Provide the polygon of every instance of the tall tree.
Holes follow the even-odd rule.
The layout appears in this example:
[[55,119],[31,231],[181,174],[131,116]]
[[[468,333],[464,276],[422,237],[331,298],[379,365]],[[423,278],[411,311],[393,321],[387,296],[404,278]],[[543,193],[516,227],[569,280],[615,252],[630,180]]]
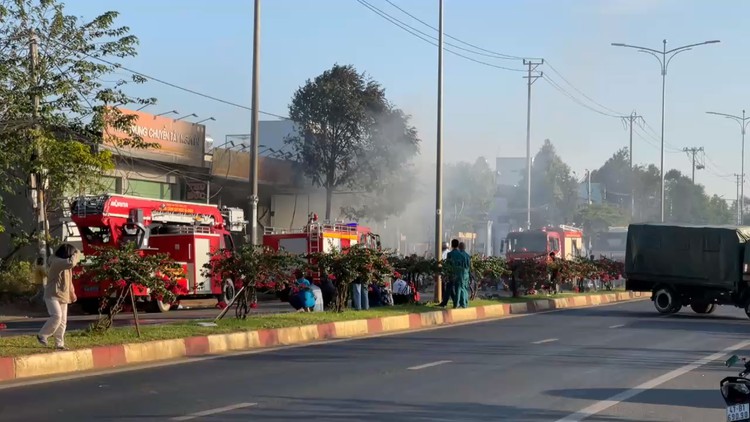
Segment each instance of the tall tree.
[[592,183],[599,183],[606,187],[607,194],[605,201],[609,203],[625,207],[629,207],[631,191],[631,173],[629,159],[629,154],[627,148],[622,148],[616,152],[598,169],[591,171],[591,179]]
[[444,220],[445,228],[454,234],[460,231],[473,231],[477,229],[477,225],[487,221],[494,197],[495,187],[495,180],[493,171],[484,157],[480,157],[473,163],[461,162],[445,166],[445,211]]
[[289,107],[290,118],[298,125],[299,133],[285,141],[293,147],[296,158],[302,165],[305,173],[316,186],[326,189],[326,219],[330,219],[333,193],[338,189],[345,188],[361,189],[367,192],[384,191],[402,165],[417,153],[419,141],[415,129],[409,125],[409,117],[391,105],[386,99],[384,89],[377,83],[351,66],[335,65],[312,80],[308,80],[305,85],[297,90]]
[[[44,187],[47,198],[59,198],[64,192],[79,191],[84,187],[94,185],[101,174],[112,167],[112,155],[99,146],[105,142],[118,146],[149,147],[137,135],[121,141],[108,134],[104,127],[116,128],[131,134],[132,117],[123,115],[117,107],[128,104],[151,104],[156,100],[135,98],[126,94],[123,89],[128,82],[144,82],[142,77],[134,77],[129,80],[104,81],[102,77],[114,75],[119,66],[117,60],[136,55],[137,38],[129,33],[129,28],[115,25],[118,12],[106,12],[88,22],[65,13],[63,4],[55,0],[10,0],[0,3],[0,128],[0,193],[7,198],[30,193],[21,189],[32,174],[44,174],[48,180]],[[18,226],[18,221],[0,201],[0,226]],[[46,211],[60,206],[60,202],[50,202]],[[16,232],[16,239],[29,239]],[[38,54],[32,55],[35,46]],[[34,98],[39,101],[36,108]]]
[[[578,182],[573,176],[570,168],[558,155],[551,141],[547,138],[535,157],[532,166],[531,190],[532,226],[537,227],[552,224],[571,223],[578,207]],[[526,179],[525,175],[514,196],[514,209],[523,208],[525,215],[526,195]],[[524,204],[520,208],[519,204]]]

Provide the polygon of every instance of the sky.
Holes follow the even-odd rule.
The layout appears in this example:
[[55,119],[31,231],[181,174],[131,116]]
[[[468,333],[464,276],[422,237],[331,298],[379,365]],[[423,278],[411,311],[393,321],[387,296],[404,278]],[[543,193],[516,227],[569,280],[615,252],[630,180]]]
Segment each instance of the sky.
[[[707,168],[696,172],[696,182],[705,185],[708,192],[733,200],[737,194],[733,173],[741,173],[741,127],[731,120],[706,114],[711,111],[740,115],[746,106],[750,112],[750,83],[742,77],[750,59],[750,30],[745,22],[750,13],[750,3],[727,0],[444,0],[444,32],[448,35],[444,63],[444,90],[443,139],[446,162],[525,156],[527,89],[523,63],[516,59],[500,59],[497,55],[544,58],[543,77],[532,85],[531,143],[533,153],[549,138],[565,161],[581,179],[587,169],[596,169],[617,150],[628,146],[628,133],[618,116],[638,112],[647,124],[636,128],[633,149],[636,164],[660,163],[661,78],[658,60],[635,50],[610,46],[614,41],[658,49],[667,38],[669,48],[717,39],[722,43],[698,47],[677,56],[669,65],[666,81],[665,171],[674,168],[690,175],[691,162],[683,147],[704,147],[699,159]],[[261,7],[260,110],[284,117],[295,89],[335,64],[351,64],[382,84],[390,101],[410,115],[422,141],[421,159],[434,164],[437,139],[437,47],[401,29],[356,0],[263,0]],[[249,106],[251,100],[253,0],[121,0],[117,1],[67,0],[67,12],[88,20],[107,10],[120,11],[119,24],[128,26],[140,40],[139,55],[122,62],[125,67],[179,86],[229,102]],[[227,134],[250,133],[250,111],[152,81],[129,89],[136,95],[158,98],[158,104],[145,110],[157,113],[173,110],[215,120],[206,122],[207,132],[219,142]],[[438,0],[390,0],[394,4],[433,27],[438,26]],[[437,37],[437,33],[384,0],[366,0],[370,5],[426,34],[423,38]],[[493,53],[476,50],[460,42],[471,44]]]

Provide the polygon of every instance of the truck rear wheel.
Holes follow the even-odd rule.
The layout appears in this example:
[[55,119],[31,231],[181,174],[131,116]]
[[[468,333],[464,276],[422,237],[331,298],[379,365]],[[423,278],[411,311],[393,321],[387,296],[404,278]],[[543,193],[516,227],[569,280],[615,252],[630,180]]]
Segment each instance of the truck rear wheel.
[[716,305],[712,303],[694,303],[690,305],[693,311],[698,314],[710,314],[715,311],[716,307]]
[[662,314],[671,314],[679,312],[682,306],[673,290],[666,287],[662,287],[655,291],[653,297],[654,305],[657,311]]

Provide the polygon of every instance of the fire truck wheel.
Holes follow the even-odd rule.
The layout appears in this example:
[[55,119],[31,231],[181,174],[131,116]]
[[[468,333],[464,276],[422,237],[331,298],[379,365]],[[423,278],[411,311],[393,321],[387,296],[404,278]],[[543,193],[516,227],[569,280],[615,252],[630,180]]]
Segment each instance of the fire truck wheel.
[[165,303],[159,300],[153,299],[147,303],[147,312],[158,313],[164,313],[170,311],[172,306],[170,303]]
[[225,280],[222,286],[222,293],[216,296],[217,300],[220,304],[222,302],[228,304],[234,297],[236,293],[234,282],[231,280]]

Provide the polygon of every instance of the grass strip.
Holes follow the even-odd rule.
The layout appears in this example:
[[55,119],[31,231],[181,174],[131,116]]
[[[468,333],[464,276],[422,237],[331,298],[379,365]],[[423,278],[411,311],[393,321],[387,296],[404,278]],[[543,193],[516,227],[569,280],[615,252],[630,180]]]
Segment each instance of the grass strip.
[[[388,307],[378,307],[365,311],[348,310],[341,313],[326,312],[314,313],[291,313],[251,315],[245,320],[234,319],[231,312],[214,327],[205,327],[197,325],[197,321],[186,321],[157,325],[141,325],[142,336],[138,338],[134,327],[115,327],[103,333],[92,333],[82,330],[69,331],[66,335],[66,346],[72,349],[79,349],[102,346],[182,338],[215,334],[220,334],[251,330],[282,328],[325,323],[375,318],[436,311],[442,309],[432,305],[399,305]],[[52,352],[54,349],[42,347],[33,335],[0,338],[0,357],[10,357]],[[604,293],[588,292],[590,293],[565,293],[553,295],[539,295],[493,299],[480,299],[471,301],[470,307],[493,305],[504,303],[517,303],[535,300],[560,298]]]

